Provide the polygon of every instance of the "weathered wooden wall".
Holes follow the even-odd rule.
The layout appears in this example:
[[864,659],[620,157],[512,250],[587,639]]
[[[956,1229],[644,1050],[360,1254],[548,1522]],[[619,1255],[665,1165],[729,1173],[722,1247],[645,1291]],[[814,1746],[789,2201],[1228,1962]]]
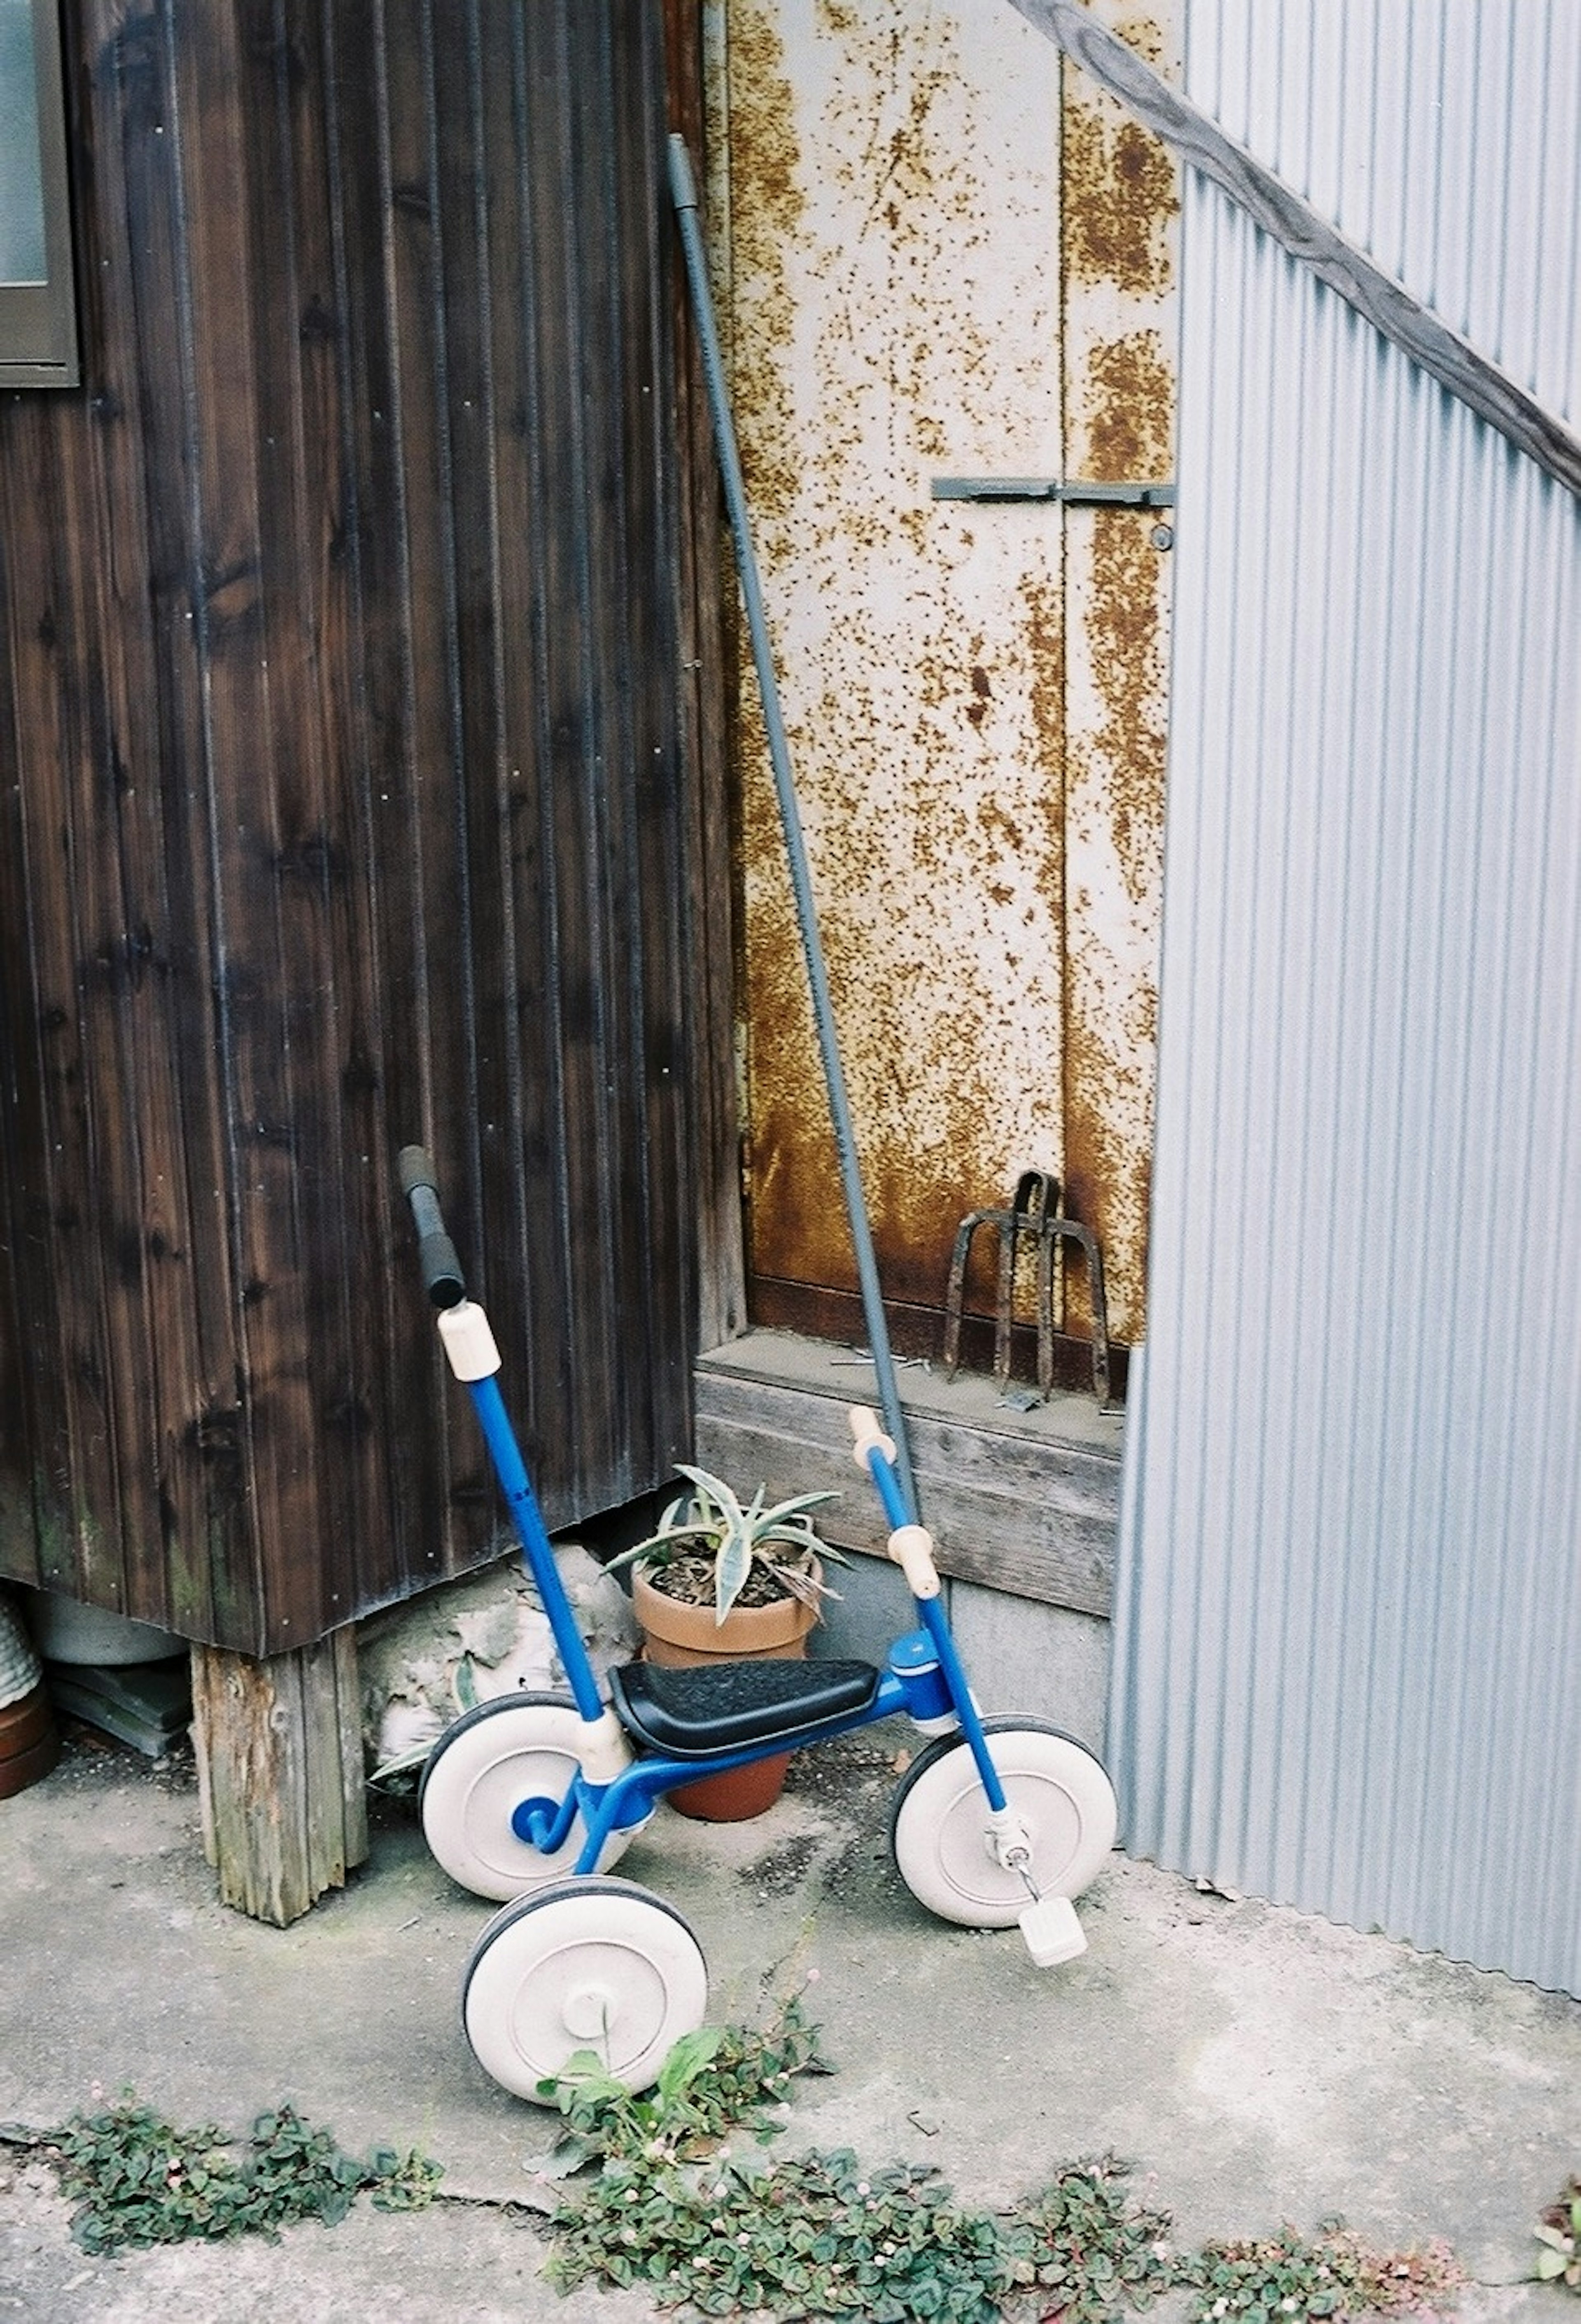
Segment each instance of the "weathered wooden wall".
[[699,658],[676,583],[691,574],[671,376],[674,301],[663,169],[665,15],[657,0],[206,0],[200,8],[67,0],[85,388],[9,396],[0,409],[0,1570],[249,1654],[285,1649],[475,1559],[490,1541],[493,1499],[467,1415],[441,1379],[391,1184],[396,1146],[427,1139],[498,1330],[551,1523],[614,1505],[659,1481],[688,1443],[700,1165],[691,1148],[692,968],[725,925],[700,910],[695,698],[682,708],[676,672]]

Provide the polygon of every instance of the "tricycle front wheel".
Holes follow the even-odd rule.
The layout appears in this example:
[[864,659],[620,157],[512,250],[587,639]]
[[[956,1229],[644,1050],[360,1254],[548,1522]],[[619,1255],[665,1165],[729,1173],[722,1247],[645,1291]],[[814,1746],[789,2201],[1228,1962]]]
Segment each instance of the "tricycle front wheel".
[[[1026,1886],[1016,1872],[1000,1863],[987,1835],[988,1803],[971,1749],[962,1737],[942,1737],[919,1756],[896,1791],[891,1819],[891,1844],[898,1871],[913,1895],[936,1916],[962,1925],[983,1928],[1015,1925],[1029,1900]],[[1099,1762],[1072,1739],[1036,1720],[1005,1718],[984,1720],[989,1752],[1010,1806],[1027,1826],[1031,1877],[1039,1896],[1078,1896],[1095,1879],[1115,1842],[1118,1813],[1112,1784]]]
[[697,1939],[677,1912],[634,1883],[589,1877],[564,1880],[506,1906],[492,1919],[474,1947],[464,1977],[463,2015],[467,2039],[479,2063],[496,2082],[517,2096],[550,2104],[538,2086],[558,2076],[574,2052],[592,2050],[610,2074],[637,2091],[654,2082],[675,2041],[702,2026],[707,2005],[707,1969]]

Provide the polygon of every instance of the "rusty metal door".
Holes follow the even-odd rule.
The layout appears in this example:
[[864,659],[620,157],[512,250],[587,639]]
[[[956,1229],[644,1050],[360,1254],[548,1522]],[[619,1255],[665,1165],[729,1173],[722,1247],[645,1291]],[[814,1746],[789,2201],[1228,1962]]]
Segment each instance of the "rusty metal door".
[[[1174,169],[1159,147],[1060,58],[1003,0],[894,8],[887,0],[729,0],[711,63],[710,225],[741,444],[885,1290],[897,1347],[936,1354],[953,1232],[966,1211],[1005,1200],[1023,1169],[1045,1170],[1103,1244],[1116,1337],[1140,1338],[1153,1075],[1169,557],[1168,509],[1048,497],[1056,483],[1168,483],[1172,460]],[[751,1310],[758,1322],[855,1339],[860,1317],[751,674],[742,644],[737,729],[744,898],[741,1047]],[[1110,17],[1166,69],[1173,58],[1170,28]],[[1071,1330],[1085,1333],[1084,1294],[1072,1278]]]

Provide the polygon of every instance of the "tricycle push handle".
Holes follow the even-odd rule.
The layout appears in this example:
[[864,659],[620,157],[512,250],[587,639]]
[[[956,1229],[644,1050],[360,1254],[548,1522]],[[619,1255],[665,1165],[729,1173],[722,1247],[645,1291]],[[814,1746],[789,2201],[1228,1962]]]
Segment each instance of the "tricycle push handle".
[[398,1157],[398,1177],[401,1191],[410,1204],[418,1239],[418,1258],[424,1286],[433,1305],[441,1310],[455,1307],[466,1298],[465,1285],[458,1255],[444,1223],[438,1198],[436,1176],[430,1157],[421,1146],[402,1148]]

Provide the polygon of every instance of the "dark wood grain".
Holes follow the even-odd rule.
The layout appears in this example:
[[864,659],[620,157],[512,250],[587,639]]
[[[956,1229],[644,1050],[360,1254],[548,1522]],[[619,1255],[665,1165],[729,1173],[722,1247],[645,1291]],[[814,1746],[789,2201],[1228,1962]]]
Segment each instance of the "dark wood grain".
[[714,1270],[731,1263],[718,1213],[719,1094],[729,1076],[729,910],[717,839],[717,745],[704,803],[697,630],[707,622],[694,431],[678,426],[674,288],[660,161],[666,97],[664,14],[648,0],[391,0],[373,16],[322,0],[239,0],[130,14],[113,0],[68,0],[66,24],[84,329],[83,389],[0,402],[0,1569],[253,1656],[290,1650],[497,1549],[497,1502],[469,1413],[441,1368],[391,1179],[395,1149],[417,1137],[435,1151],[458,1240],[492,1312],[548,1517],[560,1526],[652,1489],[689,1444],[702,1211]]
[[[701,1344],[712,1347],[745,1331],[747,1314],[740,1125],[735,1067],[734,882],[722,623],[724,518],[700,353],[683,270],[668,236],[662,238],[672,326],[665,342],[675,349],[670,394],[676,415],[680,509],[674,598],[678,609],[683,757],[697,770],[683,830],[686,945],[694,1022],[693,1103]],[[700,183],[707,180],[700,11],[688,0],[665,0],[668,130],[685,135]]]
[[1258,226],[1444,387],[1568,491],[1581,495],[1581,442],[1557,417],[1392,278],[1091,14],[1080,0],[1012,0],[1018,11],[1123,103],[1190,165],[1226,192]]

